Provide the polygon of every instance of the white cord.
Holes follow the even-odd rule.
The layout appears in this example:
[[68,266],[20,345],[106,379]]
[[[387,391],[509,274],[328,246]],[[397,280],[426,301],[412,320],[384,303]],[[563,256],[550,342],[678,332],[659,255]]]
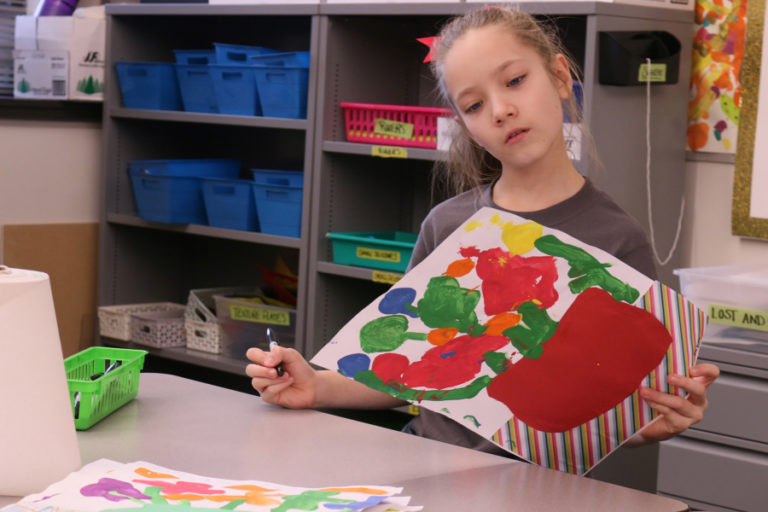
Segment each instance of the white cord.
[[680,212],[677,224],[677,229],[672,246],[666,258],[662,260],[659,255],[656,246],[652,213],[651,186],[651,132],[650,128],[651,118],[651,58],[646,58],[647,69],[646,70],[646,145],[647,149],[646,154],[646,177],[647,199],[647,206],[650,235],[650,239],[652,250],[657,261],[662,267],[668,263],[675,251],[678,243],[681,230],[685,204],[685,197],[682,198]]

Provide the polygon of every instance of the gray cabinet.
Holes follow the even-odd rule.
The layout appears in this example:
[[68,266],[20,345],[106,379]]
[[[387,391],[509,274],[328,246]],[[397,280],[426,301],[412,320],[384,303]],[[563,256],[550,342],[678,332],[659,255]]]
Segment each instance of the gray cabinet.
[[[312,185],[312,156],[319,31],[316,6],[282,6],[132,5],[108,5],[106,84],[103,120],[104,135],[103,210],[100,233],[99,304],[104,305],[165,301],[186,302],[189,289],[258,284],[261,280],[258,262],[270,268],[280,255],[300,276],[297,311],[304,312],[310,226],[309,207]],[[173,49],[212,49],[214,42],[263,46],[288,51],[311,51],[307,119],[289,119],[194,113],[190,112],[128,109],[123,104],[113,63],[119,61],[174,62]],[[300,238],[278,236],[199,225],[148,223],[137,216],[127,169],[128,162],[135,159],[171,159],[176,158],[239,158],[245,168],[304,170],[303,212]],[[183,348],[149,349],[158,356],[242,375],[246,362],[244,356],[215,355]],[[304,314],[296,316],[296,340],[304,340]]]
[[[298,270],[297,348],[309,357],[349,319],[390,285],[377,282],[371,270],[334,264],[328,232],[387,230],[416,231],[432,204],[443,196],[430,194],[430,171],[440,152],[408,148],[408,159],[387,159],[371,157],[371,145],[346,142],[340,101],[435,106],[434,82],[423,59],[428,49],[415,39],[435,34],[446,19],[479,4],[455,3],[264,5],[151,4],[108,5],[107,82],[104,110],[104,204],[101,222],[99,305],[171,300],[184,303],[188,289],[256,282],[258,277],[253,261],[270,262],[279,254]],[[678,83],[651,87],[651,122],[653,206],[660,252],[665,253],[674,236],[674,223],[683,193],[684,151],[693,12],[596,2],[533,2],[520,4],[523,10],[551,18],[583,71],[585,117],[602,160],[602,167],[584,151],[576,166],[608,192],[647,227],[647,201],[645,197],[645,88],[599,85],[598,41],[601,30],[670,31],[682,43]],[[312,51],[307,120],[301,120],[126,109],[122,105],[113,63],[120,60],[172,62],[174,48],[208,48],[213,41]],[[144,222],[136,214],[126,168],[131,159],[238,157],[248,166],[304,169],[302,235],[298,239],[192,225],[168,225]],[[240,374],[246,361],[215,356],[184,349],[155,350],[155,354]],[[679,259],[676,255],[660,273],[669,282]]]
[[740,338],[704,339],[700,354],[699,362],[712,362],[721,368],[721,377],[708,389],[709,406],[702,421],[677,438],[662,443],[660,450],[658,485],[659,492],[685,501],[693,507],[722,511],[764,511],[768,506],[768,433],[768,345],[763,341]]

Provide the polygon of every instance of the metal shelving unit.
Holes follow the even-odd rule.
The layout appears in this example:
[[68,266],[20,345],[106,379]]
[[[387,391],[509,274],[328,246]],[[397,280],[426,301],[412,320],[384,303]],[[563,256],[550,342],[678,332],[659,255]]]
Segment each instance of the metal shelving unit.
[[[163,301],[186,302],[189,289],[262,284],[257,262],[269,268],[279,255],[300,275],[297,311],[304,311],[310,223],[309,197],[312,186],[312,157],[318,46],[318,6],[230,6],[145,4],[123,5],[108,5],[107,75],[103,118],[104,146],[103,214],[101,220],[99,305]],[[268,46],[287,51],[309,50],[311,54],[307,119],[291,119],[132,109],[123,107],[113,63],[120,60],[173,62],[173,48],[212,48],[213,42]],[[295,238],[197,225],[183,225],[148,222],[137,216],[126,166],[130,160],[158,158],[241,158],[244,167],[304,170],[304,192],[301,238]],[[150,349],[150,355],[243,376],[245,355],[211,354],[184,348]],[[304,315],[296,316],[297,349],[303,350]],[[106,338],[101,343],[124,346],[131,345]]]
[[[268,261],[277,254],[286,254],[301,276],[297,317],[297,346],[308,358],[365,305],[387,289],[396,276],[382,280],[370,270],[334,264],[328,232],[387,230],[417,231],[429,208],[442,197],[430,197],[430,172],[434,162],[445,156],[436,150],[407,148],[407,158],[375,158],[370,145],[346,142],[340,101],[436,106],[435,84],[423,59],[428,49],[415,39],[435,34],[444,21],[479,4],[456,3],[233,5],[179,4],[108,4],[107,87],[104,114],[104,208],[101,229],[100,305],[162,300],[185,301],[188,289],[248,283],[257,278],[250,260]],[[645,88],[605,86],[598,83],[598,32],[608,30],[667,30],[682,43],[679,82],[652,87],[653,203],[657,241],[662,251],[671,244],[684,181],[687,78],[690,61],[693,12],[599,2],[534,2],[519,4],[523,10],[552,19],[583,72],[585,116],[605,169],[584,155],[576,165],[647,227],[646,198],[637,192],[645,189]],[[122,106],[112,63],[119,60],[173,61],[172,49],[209,47],[215,41],[311,50],[308,119],[299,120],[126,109]],[[198,226],[171,226],[145,222],[137,217],[125,167],[131,158],[219,157],[240,157],[250,166],[303,169],[305,173],[302,236],[296,239]],[[662,280],[669,282],[680,257],[674,257],[661,271]]]

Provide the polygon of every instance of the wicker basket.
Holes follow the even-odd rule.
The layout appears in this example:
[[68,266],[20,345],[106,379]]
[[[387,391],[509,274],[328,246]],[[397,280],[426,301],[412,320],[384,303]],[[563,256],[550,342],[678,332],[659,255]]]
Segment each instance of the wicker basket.
[[98,307],[99,331],[102,336],[127,341],[131,341],[131,315],[134,314],[174,310],[183,305],[170,302],[159,302],[157,303],[148,303],[108,306]]
[[186,335],[184,325],[184,313],[186,306],[178,305],[173,309],[163,311],[136,313],[131,316],[131,340],[135,343],[160,348],[177,347],[186,346]]

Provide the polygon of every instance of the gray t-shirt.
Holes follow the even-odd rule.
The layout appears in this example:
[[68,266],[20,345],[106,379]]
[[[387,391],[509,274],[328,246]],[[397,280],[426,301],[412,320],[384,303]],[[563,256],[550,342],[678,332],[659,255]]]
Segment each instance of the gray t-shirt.
[[[652,251],[646,235],[639,223],[625,212],[605,193],[598,189],[587,179],[585,183],[574,196],[543,210],[532,212],[510,212],[548,227],[562,231],[585,243],[606,251],[652,279],[657,277]],[[431,210],[423,222],[410,264],[411,268],[419,263],[468,218],[481,208],[485,206],[507,211],[493,203],[491,192],[493,186],[487,185],[479,189],[467,191],[441,203]],[[417,435],[483,451],[509,456],[510,454],[493,443],[445,416],[422,408],[420,414],[409,423],[405,430]]]

